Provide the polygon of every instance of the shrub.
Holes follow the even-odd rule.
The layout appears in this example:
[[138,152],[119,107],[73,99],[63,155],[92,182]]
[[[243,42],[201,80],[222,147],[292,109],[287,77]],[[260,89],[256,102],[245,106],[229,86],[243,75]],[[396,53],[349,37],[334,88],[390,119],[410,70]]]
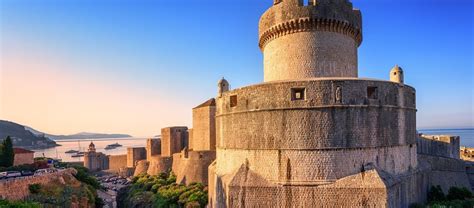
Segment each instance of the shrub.
[[443,191],[439,185],[437,186],[432,186],[429,191],[428,194],[428,202],[438,202],[445,201],[446,199],[445,195]]
[[41,186],[41,185],[36,183],[34,184],[30,184],[28,188],[29,188],[29,192],[32,194],[36,194],[40,192]]
[[454,200],[463,200],[468,199],[472,197],[472,193],[465,187],[460,188],[458,187],[451,187],[448,192],[447,199],[451,201]]

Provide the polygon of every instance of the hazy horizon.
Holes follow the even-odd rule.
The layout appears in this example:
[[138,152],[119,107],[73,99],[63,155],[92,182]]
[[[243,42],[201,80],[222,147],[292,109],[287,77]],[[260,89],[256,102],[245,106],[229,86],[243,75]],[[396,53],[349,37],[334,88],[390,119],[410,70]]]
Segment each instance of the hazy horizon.
[[[190,0],[185,2],[138,0],[70,0],[66,1],[58,0],[2,0],[0,4],[0,119],[12,121],[51,134],[73,134],[82,132],[130,134],[135,137],[148,137],[160,134],[160,129],[169,126],[187,126],[192,129],[192,108],[217,95],[217,81],[222,77],[228,79],[232,89],[262,82],[263,78],[262,55],[258,46],[258,21],[261,14],[272,5],[273,0],[243,0],[234,2],[211,0]],[[397,64],[405,70],[405,83],[417,89],[417,129],[461,128],[474,128],[473,20],[472,13],[474,2],[469,0],[432,0],[436,3],[425,4],[427,0],[381,1],[354,0],[353,5],[362,11],[364,39],[359,49],[359,76],[387,80],[390,69]]]

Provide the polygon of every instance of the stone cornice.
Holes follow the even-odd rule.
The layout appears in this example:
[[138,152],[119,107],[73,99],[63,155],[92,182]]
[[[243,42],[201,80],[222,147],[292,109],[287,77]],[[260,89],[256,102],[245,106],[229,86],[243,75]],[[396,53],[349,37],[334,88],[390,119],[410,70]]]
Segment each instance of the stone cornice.
[[299,18],[299,19],[291,20],[274,26],[269,29],[262,34],[259,39],[259,46],[262,51],[266,44],[271,41],[285,35],[290,34],[301,32],[316,31],[323,31],[334,32],[346,35],[352,38],[357,42],[358,46],[362,43],[362,34],[361,30],[346,22],[341,21],[332,19]]

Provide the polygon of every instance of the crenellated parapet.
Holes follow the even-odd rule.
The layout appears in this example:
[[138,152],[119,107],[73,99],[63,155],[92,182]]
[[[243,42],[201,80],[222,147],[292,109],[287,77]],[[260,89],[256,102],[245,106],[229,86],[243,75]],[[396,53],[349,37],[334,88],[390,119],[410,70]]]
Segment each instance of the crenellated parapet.
[[309,1],[309,5],[304,5],[302,0],[276,0],[273,7],[267,10],[261,17],[259,25],[259,45],[262,50],[267,43],[272,40],[281,36],[293,33],[311,31],[315,30],[335,32],[350,36],[360,45],[362,41],[362,19],[360,10],[354,9],[352,3],[346,0],[332,1]]

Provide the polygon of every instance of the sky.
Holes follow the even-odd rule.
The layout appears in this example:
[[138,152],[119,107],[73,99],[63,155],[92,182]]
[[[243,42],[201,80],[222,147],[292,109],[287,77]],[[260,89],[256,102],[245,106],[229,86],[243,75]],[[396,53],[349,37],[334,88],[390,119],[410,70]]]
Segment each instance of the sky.
[[[263,82],[262,55],[258,46],[258,21],[261,14],[272,5],[272,0],[239,0],[235,1],[199,0],[176,1],[166,0],[0,0],[0,119],[13,121],[51,134],[71,134],[80,132],[125,133],[140,137],[147,137],[159,134],[162,127],[181,125],[192,126],[192,108],[217,95],[217,81],[224,76],[234,88]],[[390,68],[398,63],[405,71],[405,83],[417,89],[417,125],[418,129],[474,127],[474,89],[473,38],[474,0],[352,0],[354,6],[362,11],[364,40],[359,49],[359,76],[388,80]]]

